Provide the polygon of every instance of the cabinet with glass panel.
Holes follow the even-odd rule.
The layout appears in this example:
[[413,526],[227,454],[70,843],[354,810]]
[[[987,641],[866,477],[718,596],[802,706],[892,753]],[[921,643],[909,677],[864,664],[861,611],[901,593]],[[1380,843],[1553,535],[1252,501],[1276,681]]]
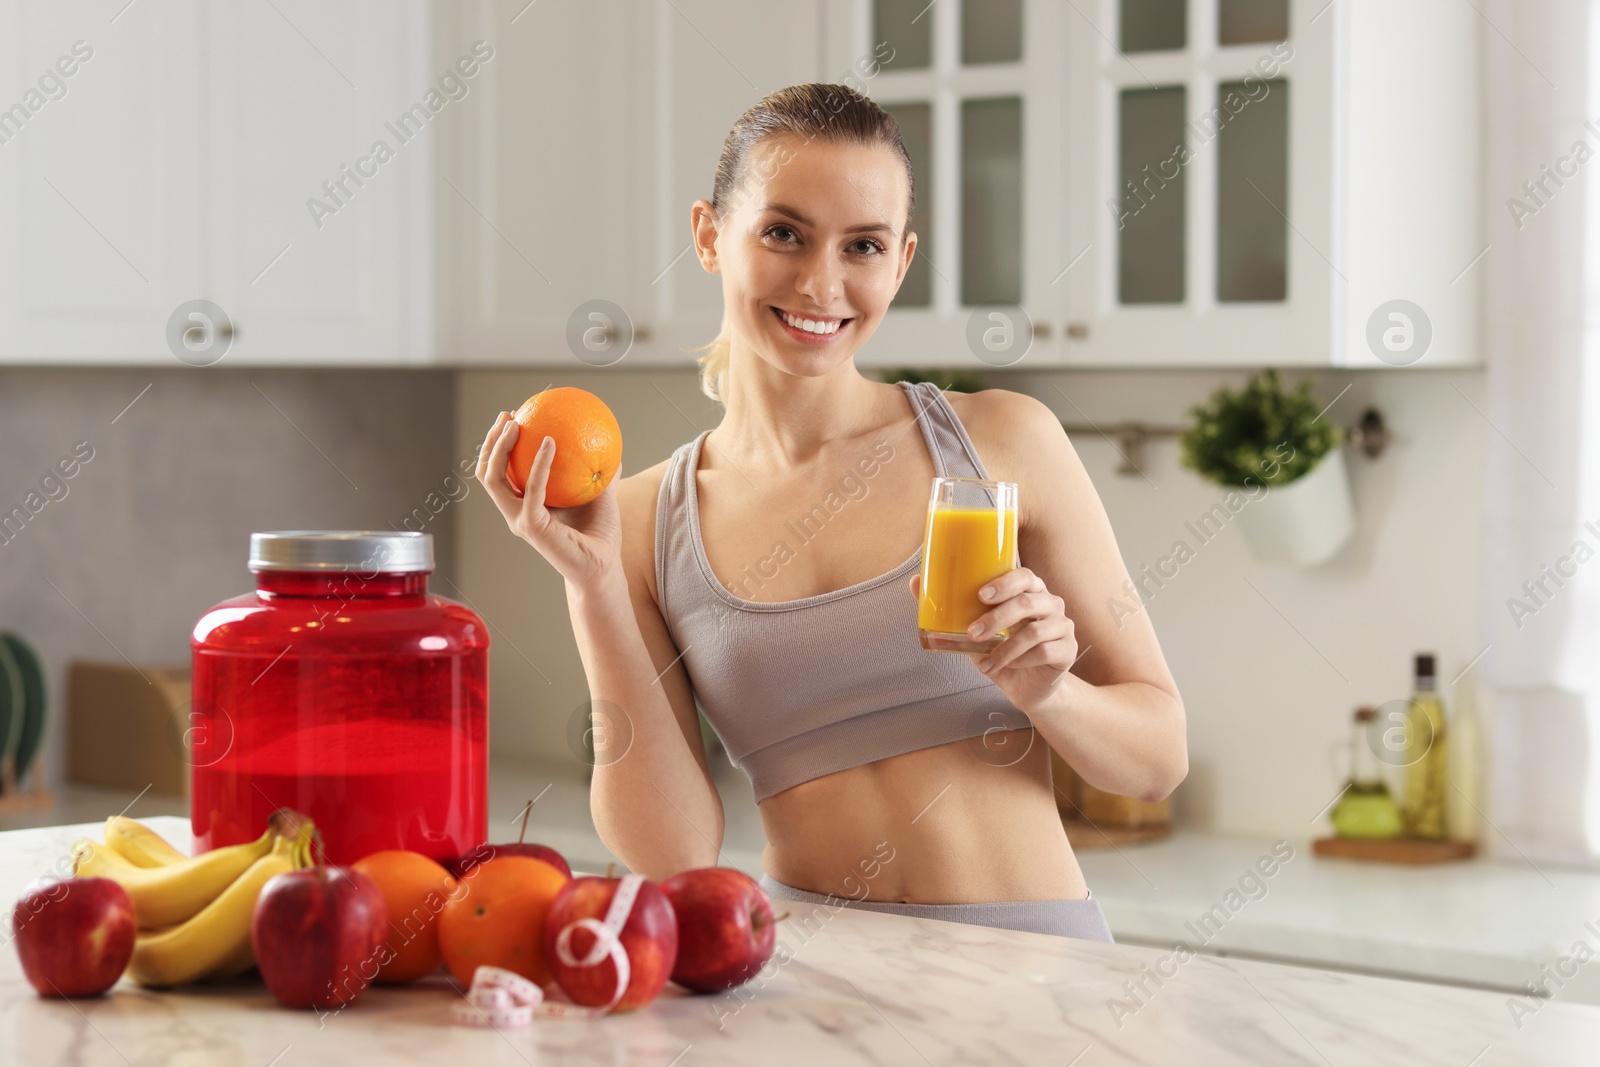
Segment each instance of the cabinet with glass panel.
[[[829,49],[837,59],[887,43],[893,54],[865,90],[898,117],[918,178],[918,255],[890,315],[862,357],[864,363],[1118,366],[1337,365],[1461,365],[1481,362],[1482,253],[1487,243],[1481,204],[1481,16],[1450,0],[1077,0],[832,0]],[[1032,339],[997,355],[980,341],[972,320],[1013,324]]]
[[861,365],[1005,366],[1061,359],[1059,349],[1044,343],[1060,330],[1063,290],[1054,281],[1065,264],[1060,258],[1061,104],[1060,38],[1068,7],[1034,0],[936,0],[832,0],[828,6],[826,50],[830,69],[852,69],[851,56],[874,56],[865,74],[851,82],[896,116],[918,182],[912,230],[919,236],[916,254],[888,315],[857,360]]

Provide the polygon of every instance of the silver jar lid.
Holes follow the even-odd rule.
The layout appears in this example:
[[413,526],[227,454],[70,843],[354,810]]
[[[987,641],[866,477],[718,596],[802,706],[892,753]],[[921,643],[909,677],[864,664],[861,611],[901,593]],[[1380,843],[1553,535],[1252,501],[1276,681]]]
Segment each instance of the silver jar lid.
[[274,531],[251,533],[249,567],[251,571],[354,571],[392,573],[432,572],[434,568],[432,534],[417,532],[383,531]]

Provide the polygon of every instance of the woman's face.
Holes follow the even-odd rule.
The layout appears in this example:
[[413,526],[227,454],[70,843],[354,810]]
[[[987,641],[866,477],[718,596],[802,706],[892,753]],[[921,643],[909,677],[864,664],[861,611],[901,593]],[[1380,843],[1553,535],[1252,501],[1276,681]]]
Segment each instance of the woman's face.
[[[903,163],[891,147],[810,143],[786,135],[769,138],[750,159],[743,184],[725,208],[720,230],[711,215],[709,200],[697,201],[694,210],[695,240],[704,268],[723,275],[723,294],[734,339],[779,369],[805,376],[824,375],[850,358],[876,329],[900,284],[915,250],[916,234],[902,234],[910,192]],[[810,328],[793,324],[809,318]]]

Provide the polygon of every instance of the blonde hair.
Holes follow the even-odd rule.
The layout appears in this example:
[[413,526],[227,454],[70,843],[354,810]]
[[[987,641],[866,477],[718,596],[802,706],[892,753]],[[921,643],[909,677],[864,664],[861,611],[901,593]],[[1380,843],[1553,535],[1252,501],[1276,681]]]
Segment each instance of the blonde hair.
[[[715,174],[711,205],[718,219],[736,205],[729,203],[745,179],[751,153],[773,135],[788,134],[832,144],[888,145],[899,155],[907,173],[909,196],[901,247],[910,228],[915,202],[915,184],[912,166],[895,118],[865,95],[846,85],[829,83],[805,83],[777,90],[741,114],[725,141]],[[684,350],[703,354],[698,357],[702,393],[723,403],[730,360],[731,341],[728,312],[725,306],[718,335],[708,344]]]

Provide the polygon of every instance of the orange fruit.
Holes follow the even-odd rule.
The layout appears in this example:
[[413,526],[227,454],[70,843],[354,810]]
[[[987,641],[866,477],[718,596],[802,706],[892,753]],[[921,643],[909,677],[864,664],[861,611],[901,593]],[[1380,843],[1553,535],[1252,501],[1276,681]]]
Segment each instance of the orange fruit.
[[442,962],[436,922],[452,896],[458,895],[458,882],[442,865],[422,854],[404,850],[387,850],[371,854],[351,865],[375,883],[386,904],[389,917],[388,946],[393,957],[380,965],[375,980],[380,983],[398,984],[413,981],[437,970]]
[[461,881],[462,891],[446,904],[438,920],[438,939],[444,962],[457,981],[469,986],[478,965],[490,965],[509,969],[543,986],[553,981],[543,951],[545,918],[558,891],[572,879],[551,864],[527,856],[498,856],[468,871]]
[[546,435],[555,439],[555,454],[546,488],[545,507],[562,508],[584,505],[599,495],[621,467],[622,439],[619,423],[607,405],[593,393],[574,387],[554,387],[531,396],[517,410],[514,417],[520,428],[518,437],[510,452],[506,478],[519,494],[523,493],[537,452]]

